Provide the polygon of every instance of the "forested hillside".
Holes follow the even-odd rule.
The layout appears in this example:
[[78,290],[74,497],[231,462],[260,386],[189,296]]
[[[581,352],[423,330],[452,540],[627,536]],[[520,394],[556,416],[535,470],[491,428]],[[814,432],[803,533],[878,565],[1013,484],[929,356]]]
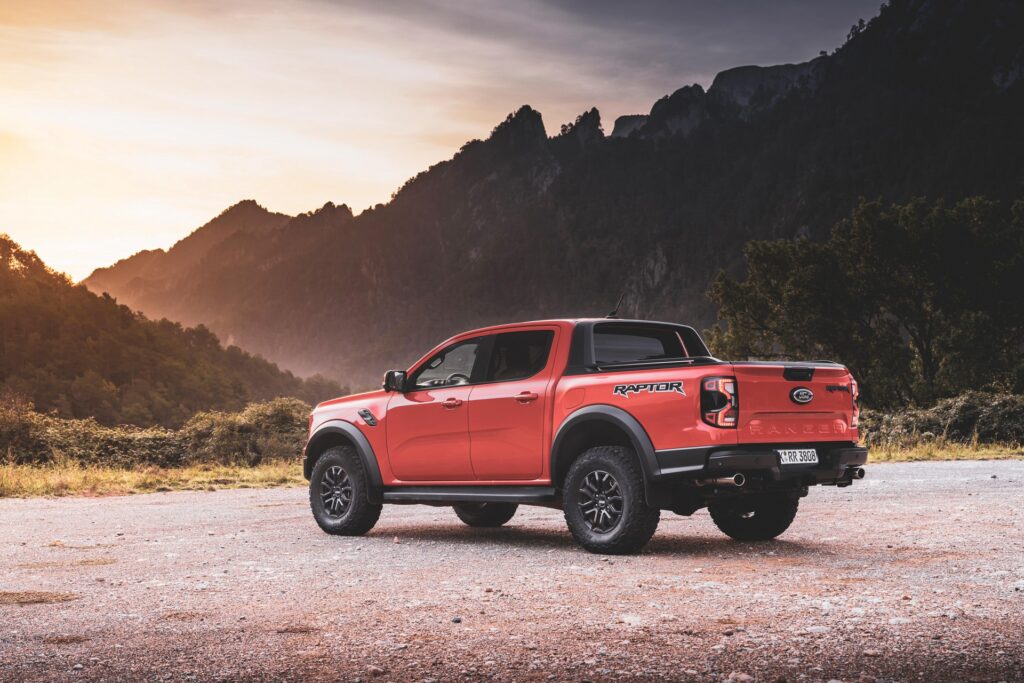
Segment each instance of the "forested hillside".
[[216,336],[203,326],[187,329],[169,320],[151,321],[106,296],[98,296],[47,268],[35,254],[23,250],[5,235],[0,238],[0,393],[27,397],[40,412],[53,412],[62,417],[94,417],[103,424],[126,423],[177,427],[202,409],[239,410],[251,401],[290,395],[312,403],[337,395],[343,390],[336,383],[317,378],[304,381],[259,357],[255,357],[235,347],[222,348]]
[[805,64],[739,68],[720,73],[708,89],[689,85],[655,103],[649,114],[626,117],[606,136],[597,110],[590,110],[549,138],[539,112],[524,106],[495,128],[488,139],[468,142],[456,155],[409,180],[389,201],[353,217],[348,207],[330,205],[263,231],[239,230],[208,240],[208,225],[189,238],[202,244],[203,257],[170,268],[172,252],[156,254],[144,268],[113,267],[85,281],[94,292],[106,291],[131,307],[191,324],[205,323],[220,336],[302,373],[325,372],[361,388],[378,383],[382,369],[404,366],[432,343],[467,326],[534,317],[604,315],[625,291],[624,314],[711,324],[717,311],[705,293],[718,270],[741,274],[743,246],[751,240],[805,236],[819,241],[865,197],[903,203],[917,196],[954,201],[973,195],[1007,202],[1021,196],[1024,179],[1024,4],[1010,1],[895,0],[868,23],[854,27],[845,46]]
[[828,239],[814,242],[806,239],[749,242],[745,249],[746,277],[741,283],[721,273],[709,294],[719,306],[720,325],[710,336],[711,345],[726,357],[835,358],[849,366],[863,386],[862,398],[873,407],[895,409],[911,405],[932,405],[937,399],[979,391],[1024,393],[1024,296],[1024,200],[1008,206],[973,197],[952,205],[939,201],[932,205],[922,200],[891,206],[865,201],[837,225]]

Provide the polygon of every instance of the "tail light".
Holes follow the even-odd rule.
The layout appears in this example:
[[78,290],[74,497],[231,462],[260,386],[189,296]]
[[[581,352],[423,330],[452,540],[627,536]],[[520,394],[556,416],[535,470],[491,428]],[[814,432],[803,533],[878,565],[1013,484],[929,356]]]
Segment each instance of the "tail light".
[[738,422],[739,406],[736,381],[735,377],[709,377],[703,379],[701,383],[701,414],[703,421],[710,425],[721,428],[735,428]]
[[307,438],[311,434],[313,423],[314,416],[312,412],[309,415],[308,423]]
[[858,428],[859,424],[859,386],[855,379],[851,378],[852,414],[850,424],[851,428]]

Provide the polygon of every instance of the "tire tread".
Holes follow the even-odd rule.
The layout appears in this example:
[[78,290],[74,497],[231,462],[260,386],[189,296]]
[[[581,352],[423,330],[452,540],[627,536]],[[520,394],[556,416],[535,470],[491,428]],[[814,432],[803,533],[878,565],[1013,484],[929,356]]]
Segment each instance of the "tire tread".
[[759,501],[752,506],[755,514],[752,518],[741,518],[738,513],[739,508],[734,504],[714,504],[709,506],[709,512],[716,526],[724,533],[735,540],[747,542],[765,541],[773,539],[785,532],[794,520],[799,507],[799,500],[780,496]]
[[[310,503],[314,518],[323,531],[329,534],[351,536],[363,535],[373,528],[381,515],[383,505],[371,503],[368,498],[370,482],[364,466],[354,449],[349,446],[335,446],[325,451],[317,460],[310,477],[309,493]],[[322,510],[322,504],[319,499],[319,482],[325,470],[332,465],[339,465],[345,469],[354,485],[353,497],[350,512],[339,520],[330,518]]]
[[[586,450],[572,464],[566,477],[563,510],[567,525],[577,542],[588,551],[595,553],[619,555],[636,553],[642,549],[654,534],[660,520],[660,509],[646,506],[643,473],[636,455],[629,449],[618,446],[599,446]],[[617,531],[607,539],[597,539],[578,513],[575,496],[569,489],[588,471],[598,466],[619,469],[616,479],[623,478],[619,483],[624,495],[631,497],[632,501],[627,500],[621,525]]]
[[453,507],[456,514],[462,522],[471,527],[488,528],[500,527],[512,519],[518,509],[518,505],[513,503],[502,503],[485,503],[481,506],[469,505],[465,506],[456,504]]

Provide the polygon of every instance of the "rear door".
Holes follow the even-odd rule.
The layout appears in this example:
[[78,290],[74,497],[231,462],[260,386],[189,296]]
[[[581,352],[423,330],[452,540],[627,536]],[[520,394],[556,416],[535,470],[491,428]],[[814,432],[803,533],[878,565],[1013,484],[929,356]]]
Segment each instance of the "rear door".
[[526,481],[539,478],[542,474],[545,419],[549,409],[549,388],[553,371],[552,352],[557,331],[555,327],[540,327],[495,334],[483,382],[474,386],[470,395],[469,424],[472,466],[478,481]]
[[851,375],[846,368],[833,364],[732,363],[738,387],[739,416],[737,434],[739,443],[768,443],[842,441],[857,440],[854,426],[854,388]]

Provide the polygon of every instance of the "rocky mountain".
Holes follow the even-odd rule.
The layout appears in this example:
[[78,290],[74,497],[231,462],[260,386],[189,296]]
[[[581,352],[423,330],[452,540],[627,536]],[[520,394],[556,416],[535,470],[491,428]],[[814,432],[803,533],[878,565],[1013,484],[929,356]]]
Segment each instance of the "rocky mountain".
[[[95,417],[100,423],[178,426],[201,409],[239,410],[249,402],[291,395],[314,403],[342,392],[338,384],[318,378],[303,380],[235,347],[222,348],[216,336],[203,326],[188,329],[169,321],[152,322],[105,296],[98,296],[49,269],[34,253],[26,252],[5,235],[0,235],[0,390],[0,412],[11,394],[29,399],[40,412],[53,412],[63,417]],[[0,432],[12,426],[0,423]],[[135,266],[148,259],[136,259]]]
[[[301,374],[323,371],[357,387],[374,385],[385,368],[405,366],[434,342],[467,326],[545,316],[604,315],[623,292],[625,314],[710,324],[715,314],[704,293],[718,269],[738,270],[744,245],[752,239],[823,235],[863,197],[903,201],[915,196],[956,199],[973,194],[1012,200],[1024,191],[1024,4],[1007,0],[893,0],[870,22],[853,27],[846,45],[804,64],[743,67],[721,72],[708,89],[689,85],[654,103],[649,113],[619,118],[608,137],[594,108],[549,138],[540,114],[527,105],[510,115],[484,140],[469,141],[455,156],[411,178],[389,202],[358,214],[332,204],[290,220],[245,204],[265,230],[201,228],[166,253],[143,253],[91,276],[85,284],[142,311],[192,324],[202,322],[228,340],[270,358]],[[191,240],[200,246],[177,266],[171,256]]]
[[135,307],[144,310],[151,316],[178,319],[178,311],[162,309],[162,298],[169,292],[172,300],[180,279],[191,275],[194,271],[205,272],[204,260],[215,250],[231,239],[258,238],[283,227],[292,217],[284,214],[269,212],[252,200],[243,200],[228,209],[165,251],[161,249],[142,251],[109,267],[97,269],[88,278],[88,286],[95,291],[118,292],[123,299],[132,301]]

